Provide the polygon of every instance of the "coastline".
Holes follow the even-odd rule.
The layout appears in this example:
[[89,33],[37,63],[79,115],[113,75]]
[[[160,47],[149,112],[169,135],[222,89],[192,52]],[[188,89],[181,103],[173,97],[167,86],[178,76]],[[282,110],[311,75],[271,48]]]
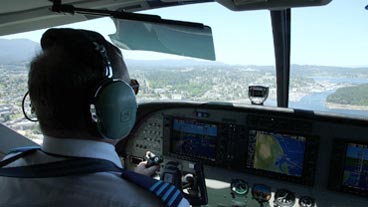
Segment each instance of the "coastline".
[[368,106],[355,105],[347,104],[340,104],[329,102],[326,101],[325,106],[329,109],[343,109],[347,110],[345,109],[352,110],[368,110]]

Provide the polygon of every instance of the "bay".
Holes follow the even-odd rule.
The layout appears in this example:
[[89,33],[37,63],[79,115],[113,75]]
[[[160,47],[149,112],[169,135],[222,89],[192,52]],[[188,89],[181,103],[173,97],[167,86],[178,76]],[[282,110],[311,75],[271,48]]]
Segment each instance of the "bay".
[[[328,96],[337,90],[329,90],[324,92],[312,93],[305,96],[298,101],[289,101],[289,108],[317,111],[343,115],[355,117],[359,117],[368,118],[368,110],[343,109],[338,109],[328,108],[326,105],[326,100]],[[368,79],[356,78],[351,78],[339,77],[335,78],[327,77],[312,77],[317,82],[328,82],[332,83],[351,84],[356,85],[361,84],[368,83]],[[267,100],[265,105],[271,105],[275,106],[276,102],[272,100]]]

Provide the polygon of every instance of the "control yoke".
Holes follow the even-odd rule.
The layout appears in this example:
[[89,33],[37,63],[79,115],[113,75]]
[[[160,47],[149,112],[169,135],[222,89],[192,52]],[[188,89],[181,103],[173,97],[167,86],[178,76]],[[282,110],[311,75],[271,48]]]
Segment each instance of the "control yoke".
[[205,205],[208,203],[208,199],[206,186],[204,172],[202,163],[194,163],[194,173],[185,173],[180,171],[178,165],[180,164],[177,162],[171,161],[166,164],[163,172],[160,179],[164,181],[172,184],[181,189],[185,197],[189,202],[192,206],[196,206]]

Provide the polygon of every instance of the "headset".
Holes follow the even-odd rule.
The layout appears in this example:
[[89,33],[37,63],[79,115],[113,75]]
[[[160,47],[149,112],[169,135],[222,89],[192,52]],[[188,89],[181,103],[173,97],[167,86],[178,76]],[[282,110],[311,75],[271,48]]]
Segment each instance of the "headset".
[[96,50],[101,56],[104,63],[105,75],[105,79],[100,82],[96,87],[90,105],[90,112],[92,121],[96,124],[97,130],[102,137],[110,139],[120,139],[124,138],[129,134],[135,123],[137,110],[137,104],[135,94],[131,86],[121,80],[112,78],[113,74],[112,65],[109,59],[104,45],[92,40]]
[[[111,62],[107,54],[107,51],[103,43],[99,43],[99,39],[94,37],[95,36],[92,32],[83,30],[74,30],[87,39],[93,44],[94,48],[100,55],[103,62],[105,73],[105,78],[97,84],[97,85],[94,89],[89,105],[89,110],[92,122],[95,123],[98,132],[103,138],[112,139],[121,139],[126,137],[130,132],[134,126],[136,120],[137,104],[135,94],[131,86],[122,80],[113,78],[113,70]],[[31,121],[37,121],[34,117],[34,110],[30,103],[31,111],[30,116],[26,111],[26,97],[30,94],[27,92],[23,98],[22,103],[22,111],[26,118]],[[63,30],[62,32],[72,31],[69,29],[51,29],[45,33],[50,31]]]

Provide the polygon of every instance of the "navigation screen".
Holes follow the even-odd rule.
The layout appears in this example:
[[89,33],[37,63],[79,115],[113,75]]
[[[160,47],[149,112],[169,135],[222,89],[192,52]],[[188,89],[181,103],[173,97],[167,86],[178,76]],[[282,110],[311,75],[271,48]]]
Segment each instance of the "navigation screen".
[[250,130],[249,137],[250,143],[248,147],[248,152],[251,156],[248,158],[247,163],[248,167],[287,175],[301,177],[303,173],[303,167],[306,144],[306,138],[302,136],[298,136],[283,134],[274,133],[262,131],[254,130]]
[[343,185],[352,188],[354,188],[362,190],[368,190],[368,145],[349,143],[347,147],[345,162],[344,171],[343,181]]
[[214,161],[216,152],[217,132],[218,132],[217,125],[213,124],[200,122],[196,120],[179,119],[175,118],[173,120],[172,134],[170,147],[171,153],[193,157],[208,160]]

